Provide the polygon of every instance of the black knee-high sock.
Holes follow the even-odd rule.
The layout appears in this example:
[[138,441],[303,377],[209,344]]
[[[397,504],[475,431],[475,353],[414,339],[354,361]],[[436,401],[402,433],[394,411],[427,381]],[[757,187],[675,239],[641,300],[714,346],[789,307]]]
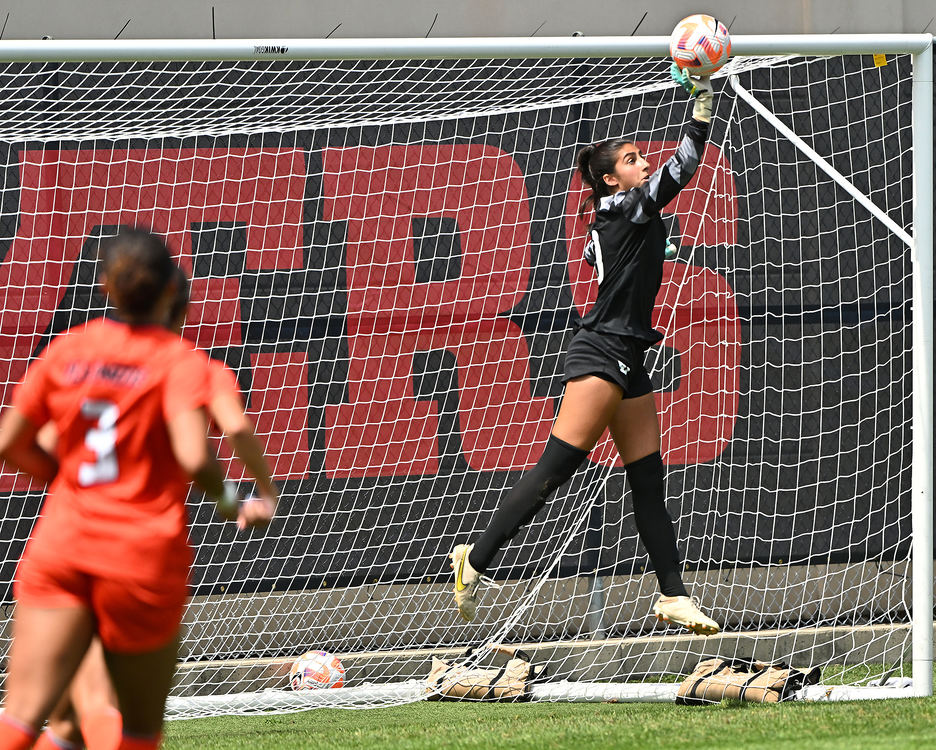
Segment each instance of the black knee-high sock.
[[673,522],[665,507],[664,469],[660,452],[656,452],[625,466],[632,495],[636,525],[641,540],[648,553],[663,594],[669,596],[686,596],[687,592],[680,574],[680,562]]
[[480,572],[485,571],[501,547],[516,534],[521,527],[530,522],[555,491],[570,478],[589,453],[550,435],[544,452],[536,465],[526,472],[506,496],[495,512],[488,527],[476,541],[469,555],[469,562],[474,569]]

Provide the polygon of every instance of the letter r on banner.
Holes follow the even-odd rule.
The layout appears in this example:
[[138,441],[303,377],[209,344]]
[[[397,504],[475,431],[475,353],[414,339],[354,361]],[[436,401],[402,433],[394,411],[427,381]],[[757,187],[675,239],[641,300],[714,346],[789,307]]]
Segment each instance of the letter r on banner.
[[[335,477],[434,474],[438,468],[438,416],[436,402],[415,399],[413,380],[413,353],[445,348],[456,356],[459,399],[458,420],[465,459],[474,470],[485,471],[525,467],[535,462],[553,419],[551,399],[533,398],[529,378],[529,351],[521,330],[501,313],[510,310],[526,293],[530,269],[528,196],[522,174],[511,156],[489,145],[470,144],[450,146],[420,145],[325,149],[323,153],[323,213],[326,220],[347,222],[346,271],[348,290],[347,334],[349,359],[348,402],[326,407],[327,441],[326,470]],[[417,281],[413,218],[442,217],[455,220],[461,251],[459,277],[436,281]]]

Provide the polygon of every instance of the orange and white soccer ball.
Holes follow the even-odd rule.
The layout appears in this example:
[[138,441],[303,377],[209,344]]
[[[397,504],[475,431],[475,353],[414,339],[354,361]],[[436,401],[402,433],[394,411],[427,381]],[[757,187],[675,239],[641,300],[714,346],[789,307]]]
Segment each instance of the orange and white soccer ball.
[[686,70],[692,75],[699,76],[711,75],[726,64],[730,56],[731,46],[730,36],[726,26],[708,14],[694,14],[683,19],[676,26],[670,38],[670,55],[679,68]]
[[344,685],[345,670],[340,660],[336,657],[324,651],[314,650],[306,653],[296,659],[290,670],[290,685],[293,690],[338,688]]

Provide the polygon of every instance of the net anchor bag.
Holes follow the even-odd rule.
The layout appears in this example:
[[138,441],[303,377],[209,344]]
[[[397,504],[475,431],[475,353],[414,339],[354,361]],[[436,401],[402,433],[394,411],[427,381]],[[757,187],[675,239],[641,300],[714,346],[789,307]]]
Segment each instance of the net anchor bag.
[[471,664],[458,663],[471,655],[475,649],[470,647],[455,661],[448,661],[434,657],[425,687],[429,700],[521,701],[530,699],[530,687],[535,680],[543,678],[546,673],[545,667],[532,664],[529,654],[521,650],[492,643],[490,649],[509,657],[506,663],[498,668],[481,668]]
[[781,662],[769,663],[739,659],[712,658],[700,662],[694,671],[679,687],[676,702],[682,705],[702,705],[730,699],[764,703],[774,703],[794,699],[796,692],[806,685],[818,685],[820,678],[820,668],[798,669]]

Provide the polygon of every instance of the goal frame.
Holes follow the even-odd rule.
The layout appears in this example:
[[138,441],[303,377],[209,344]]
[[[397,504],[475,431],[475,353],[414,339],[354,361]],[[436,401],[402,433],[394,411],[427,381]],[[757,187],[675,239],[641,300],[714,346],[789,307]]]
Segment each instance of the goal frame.
[[[909,243],[912,269],[912,372],[913,392],[912,427],[912,662],[913,694],[920,696],[933,695],[933,374],[933,135],[933,36],[929,34],[830,34],[822,35],[741,35],[731,38],[734,56],[905,54],[912,55],[913,225]],[[594,57],[667,57],[669,38],[661,36],[639,37],[591,37],[539,37],[347,39],[112,40],[0,41],[0,62],[183,61],[261,60],[577,58]]]

